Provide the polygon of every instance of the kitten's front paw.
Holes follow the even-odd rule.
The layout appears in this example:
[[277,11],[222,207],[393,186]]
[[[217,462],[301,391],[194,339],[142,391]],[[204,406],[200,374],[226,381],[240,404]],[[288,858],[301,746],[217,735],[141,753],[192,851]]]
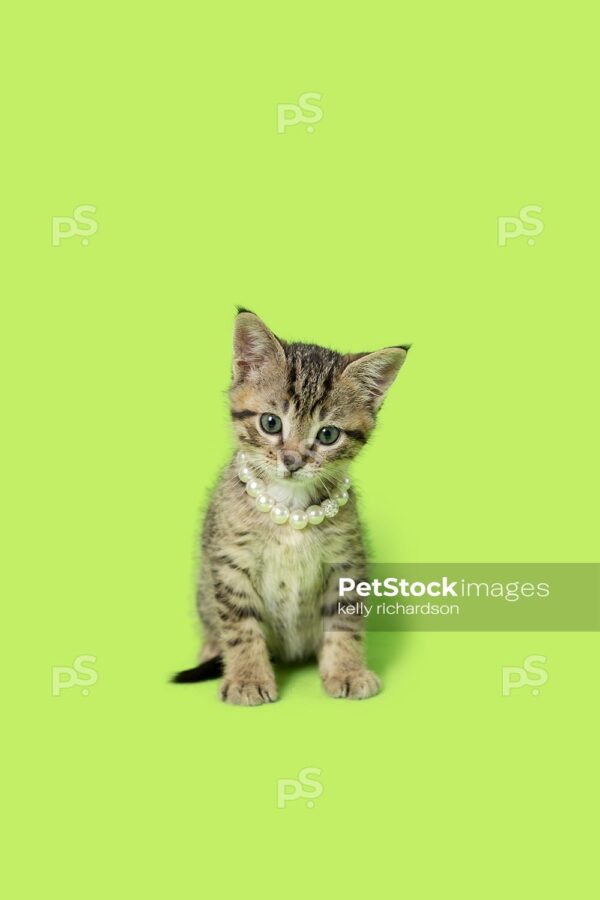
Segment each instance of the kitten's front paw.
[[265,677],[260,680],[252,681],[234,677],[226,677],[221,684],[220,693],[221,699],[225,702],[237,705],[255,706],[276,701],[278,696],[275,680],[271,677]]
[[380,690],[380,682],[377,676],[371,671],[365,669],[346,673],[332,673],[323,678],[323,685],[328,695],[335,698],[366,699],[377,694]]

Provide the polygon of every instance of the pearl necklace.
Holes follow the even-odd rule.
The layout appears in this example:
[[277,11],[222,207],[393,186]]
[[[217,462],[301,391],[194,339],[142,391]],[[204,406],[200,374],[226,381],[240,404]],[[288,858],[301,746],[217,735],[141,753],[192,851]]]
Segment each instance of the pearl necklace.
[[333,519],[338,513],[340,508],[348,502],[349,498],[350,479],[345,476],[341,486],[333,492],[331,496],[318,505],[311,505],[307,509],[295,508],[291,510],[282,503],[278,503],[267,493],[264,485],[259,479],[255,477],[247,462],[247,454],[240,452],[237,457],[240,465],[238,476],[241,482],[245,484],[246,493],[255,500],[257,510],[270,515],[271,521],[278,525],[284,525],[288,522],[295,530],[302,530],[309,524],[313,526],[319,525],[326,519]]

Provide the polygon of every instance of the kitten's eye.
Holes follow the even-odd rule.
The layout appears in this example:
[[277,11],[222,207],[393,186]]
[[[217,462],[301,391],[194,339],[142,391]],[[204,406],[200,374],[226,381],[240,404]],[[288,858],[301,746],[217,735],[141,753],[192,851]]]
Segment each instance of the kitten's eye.
[[324,445],[331,445],[336,442],[340,435],[340,429],[334,426],[326,426],[321,428],[317,435],[317,440]]
[[282,422],[279,416],[271,413],[265,413],[261,415],[260,422],[261,428],[268,434],[277,434],[282,431]]

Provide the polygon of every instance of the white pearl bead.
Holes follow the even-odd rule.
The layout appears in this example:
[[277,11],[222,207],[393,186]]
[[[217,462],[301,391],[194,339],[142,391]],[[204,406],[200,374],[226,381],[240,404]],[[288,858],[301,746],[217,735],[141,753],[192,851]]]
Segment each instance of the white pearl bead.
[[345,506],[349,499],[349,493],[344,489],[340,488],[333,492],[332,499],[335,500],[340,507]]
[[336,516],[338,512],[338,505],[336,501],[330,498],[324,501],[321,505],[321,509],[325,517],[332,518]]
[[261,492],[256,499],[256,505],[259,510],[266,513],[270,511],[274,504],[274,499],[267,494]]
[[319,505],[314,505],[309,507],[306,511],[308,517],[308,521],[310,525],[318,525],[322,522],[324,518],[324,514],[322,509]]
[[259,480],[255,478],[251,478],[246,485],[246,491],[248,495],[255,498],[262,492],[264,487],[263,483]]
[[347,491],[351,486],[351,483],[350,478],[346,476],[343,480],[343,483]]
[[298,530],[304,529],[308,523],[308,517],[306,511],[299,509],[294,509],[290,514],[289,520],[292,527]]
[[281,504],[276,504],[271,508],[270,515],[273,522],[279,525],[285,524],[288,520],[290,514],[288,509],[285,505]]
[[237,455],[237,459],[240,464],[241,465],[242,465],[247,462],[247,455],[244,451],[239,451]]
[[245,483],[249,482],[253,477],[252,473],[250,469],[247,465],[243,465],[238,474],[240,480]]

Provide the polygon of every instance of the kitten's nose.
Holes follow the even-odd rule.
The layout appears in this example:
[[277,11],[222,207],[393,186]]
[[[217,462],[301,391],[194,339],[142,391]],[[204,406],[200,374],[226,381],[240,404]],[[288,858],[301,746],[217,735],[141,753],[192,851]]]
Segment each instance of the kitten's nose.
[[282,457],[285,468],[291,473],[297,471],[305,465],[305,461],[300,453],[296,452],[284,452]]

